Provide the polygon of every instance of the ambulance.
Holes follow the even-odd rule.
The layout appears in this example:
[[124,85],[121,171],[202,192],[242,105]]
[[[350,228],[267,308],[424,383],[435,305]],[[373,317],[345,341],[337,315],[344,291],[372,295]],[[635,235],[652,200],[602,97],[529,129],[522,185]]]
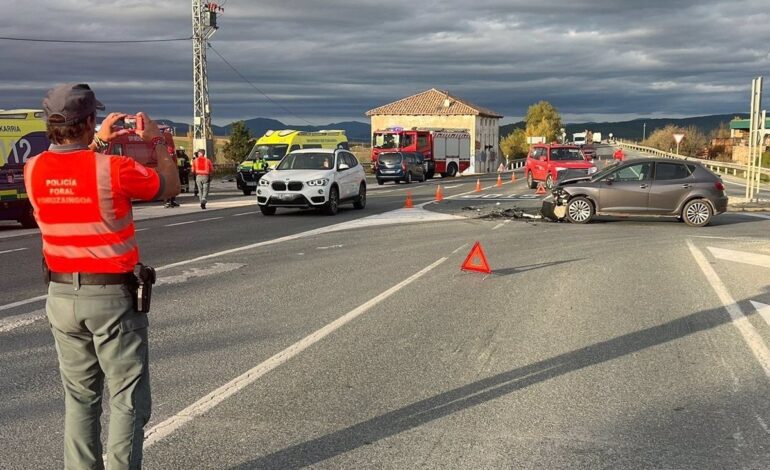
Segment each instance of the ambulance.
[[33,214],[33,210],[28,198],[23,179],[23,166],[26,160],[40,153],[48,148],[49,142],[46,135],[46,129],[43,111],[38,109],[0,110],[0,220],[14,220],[20,222],[24,228],[35,228],[36,224]]
[[242,163],[238,165],[236,179],[237,188],[242,191],[244,195],[249,195],[254,191],[261,176],[275,167],[287,153],[300,149],[349,149],[348,141],[344,130],[324,130],[311,132],[287,129],[283,130],[269,130],[261,137],[257,141],[249,154]]

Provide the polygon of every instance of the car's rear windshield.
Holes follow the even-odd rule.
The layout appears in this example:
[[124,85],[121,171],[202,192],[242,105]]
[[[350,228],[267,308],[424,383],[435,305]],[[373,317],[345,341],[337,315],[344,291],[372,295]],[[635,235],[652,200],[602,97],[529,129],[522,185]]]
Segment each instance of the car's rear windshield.
[[333,168],[333,164],[334,156],[329,153],[288,153],[276,168],[278,170],[295,170],[299,169],[304,170],[324,170]]
[[575,148],[555,148],[551,150],[551,160],[558,161],[576,161],[585,160],[580,150]]
[[400,164],[402,160],[401,154],[397,153],[383,153],[379,155],[379,159],[380,163],[389,165],[394,164]]

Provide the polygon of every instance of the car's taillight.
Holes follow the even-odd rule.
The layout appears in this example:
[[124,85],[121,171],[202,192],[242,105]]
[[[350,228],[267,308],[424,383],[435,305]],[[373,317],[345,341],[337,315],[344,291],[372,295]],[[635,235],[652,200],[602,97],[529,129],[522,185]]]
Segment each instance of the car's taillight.
[[725,189],[725,188],[724,184],[720,181],[719,181],[715,183],[715,188],[719,191],[724,191]]

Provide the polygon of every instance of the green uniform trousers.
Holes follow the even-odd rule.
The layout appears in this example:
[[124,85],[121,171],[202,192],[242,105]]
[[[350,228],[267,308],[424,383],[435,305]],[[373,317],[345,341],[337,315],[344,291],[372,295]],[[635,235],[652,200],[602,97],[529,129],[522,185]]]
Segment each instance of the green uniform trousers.
[[64,460],[66,469],[104,469],[101,439],[102,394],[105,378],[109,392],[110,415],[107,442],[107,469],[141,469],[144,433],[143,429],[150,416],[151,404],[148,361],[147,315],[136,311],[133,306],[133,292],[129,287],[118,285],[83,285],[76,289],[73,285],[52,282],[49,286],[46,308],[47,315],[55,341],[65,396]]
[[196,183],[201,203],[207,202],[209,192],[210,184],[210,175],[197,175],[196,178]]

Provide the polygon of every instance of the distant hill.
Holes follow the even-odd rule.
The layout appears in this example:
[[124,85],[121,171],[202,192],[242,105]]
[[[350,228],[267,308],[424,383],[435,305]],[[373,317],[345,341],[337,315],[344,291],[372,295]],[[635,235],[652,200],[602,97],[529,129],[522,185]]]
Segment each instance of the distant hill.
[[[604,138],[608,137],[609,133],[613,133],[614,137],[633,140],[642,140],[644,125],[646,123],[646,135],[648,136],[656,129],[662,128],[670,124],[683,127],[694,125],[707,134],[718,127],[722,123],[728,123],[735,117],[748,118],[748,114],[742,113],[714,115],[674,119],[665,118],[651,119],[640,119],[618,122],[603,122],[567,123],[565,127],[568,137],[573,133],[589,130],[593,132],[601,132]],[[500,133],[501,138],[506,136],[518,128],[524,129],[525,125],[523,121],[501,126]]]
[[[352,121],[336,123],[320,126],[298,126],[285,124],[277,120],[266,118],[254,118],[244,121],[247,127],[251,132],[252,136],[259,137],[264,135],[267,130],[293,129],[302,131],[335,130],[345,130],[349,140],[354,141],[364,141],[368,142],[370,139],[370,124],[356,121]],[[190,125],[166,120],[160,120],[160,122],[174,128],[177,135],[183,135],[187,133]],[[222,127],[212,125],[212,131],[217,136],[226,136],[230,134],[231,127],[230,125]]]

